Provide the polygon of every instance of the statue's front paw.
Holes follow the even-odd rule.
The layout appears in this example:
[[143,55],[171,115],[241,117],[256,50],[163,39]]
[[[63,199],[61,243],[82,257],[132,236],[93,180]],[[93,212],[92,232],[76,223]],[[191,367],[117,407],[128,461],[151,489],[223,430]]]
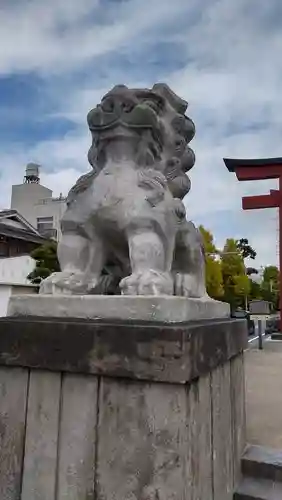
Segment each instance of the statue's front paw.
[[95,276],[86,275],[85,273],[77,272],[68,272],[59,272],[51,274],[50,276],[41,282],[39,292],[41,294],[51,294],[56,295],[61,294],[65,295],[76,294],[88,294],[94,288],[97,283],[97,277]]
[[60,286],[60,282],[64,282],[63,281],[68,279],[71,275],[71,273],[61,272],[57,272],[53,273],[41,282],[39,290],[40,295],[41,294],[70,294],[71,292],[67,290],[65,290]]
[[173,295],[174,287],[172,278],[170,273],[163,272],[149,269],[149,270],[137,272],[123,279],[120,283],[120,288],[123,295]]

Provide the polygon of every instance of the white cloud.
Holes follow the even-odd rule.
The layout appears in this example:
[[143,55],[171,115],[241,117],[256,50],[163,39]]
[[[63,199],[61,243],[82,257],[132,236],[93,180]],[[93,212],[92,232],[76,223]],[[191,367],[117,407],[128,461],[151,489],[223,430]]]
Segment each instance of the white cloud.
[[[274,211],[241,212],[241,195],[266,193],[276,182],[240,183],[225,168],[222,157],[257,157],[282,156],[282,61],[281,56],[282,36],[278,21],[282,16],[280,1],[244,0],[191,1],[183,0],[151,0],[149,11],[142,0],[130,0],[122,2],[101,2],[93,0],[51,0],[47,2],[33,0],[28,2],[9,3],[1,10],[0,57],[0,74],[7,75],[19,72],[34,72],[43,79],[47,98],[53,103],[49,115],[68,118],[76,125],[73,132],[55,140],[45,140],[28,148],[24,142],[3,147],[0,156],[2,173],[0,199],[1,206],[8,203],[9,186],[13,182],[21,180],[25,163],[31,160],[42,163],[45,171],[41,178],[57,193],[67,191],[77,176],[89,168],[86,157],[90,142],[86,121],[86,113],[112,85],[119,83],[122,74],[125,84],[147,86],[152,83],[150,69],[144,62],[142,81],[136,81],[135,72],[138,61],[128,62],[125,68],[103,67],[103,76],[99,72],[99,58],[115,52],[117,61],[123,55],[130,55],[136,45],[147,48],[153,40],[182,43],[183,60],[187,63],[180,69],[166,70],[164,57],[161,79],[165,79],[177,93],[190,102],[189,113],[196,123],[197,133],[192,145],[196,153],[197,163],[191,173],[192,190],[186,200],[189,215],[198,222],[202,221],[215,232],[219,245],[229,236],[248,237],[259,254],[259,264],[276,262],[276,225]],[[84,70],[88,78],[76,79],[76,70]],[[175,28],[170,27],[174,19]]]
[[48,71],[56,73],[75,68],[87,63],[94,57],[100,56],[111,51],[117,51],[130,46],[139,35],[178,15],[184,10],[184,0],[176,0],[172,3],[167,0],[151,0],[149,12],[145,7],[143,0],[135,0],[120,2],[105,2],[96,0],[51,0],[47,2],[43,0],[32,0],[9,4],[1,13],[1,30],[0,39],[6,43],[0,45],[0,70],[3,74],[15,71],[38,71],[44,74]]

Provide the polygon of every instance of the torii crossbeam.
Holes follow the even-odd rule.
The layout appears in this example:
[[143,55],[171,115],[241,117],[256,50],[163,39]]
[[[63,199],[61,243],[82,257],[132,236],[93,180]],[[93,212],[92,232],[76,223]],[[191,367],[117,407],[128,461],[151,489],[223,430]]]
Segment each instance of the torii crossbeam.
[[270,190],[269,194],[264,195],[243,197],[242,200],[242,206],[243,210],[274,208],[278,208],[279,218],[279,262],[280,274],[279,278],[280,298],[280,330],[282,333],[282,158],[254,159],[226,159],[225,157],[224,162],[229,172],[235,172],[236,175],[239,181],[250,181],[270,179],[279,179],[279,190]]

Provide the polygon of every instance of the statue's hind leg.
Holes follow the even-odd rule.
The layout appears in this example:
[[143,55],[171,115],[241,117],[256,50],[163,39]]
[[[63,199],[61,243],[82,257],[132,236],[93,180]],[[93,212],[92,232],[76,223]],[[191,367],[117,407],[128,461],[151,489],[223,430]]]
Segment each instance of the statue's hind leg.
[[62,220],[62,238],[58,245],[58,258],[62,272],[54,273],[42,282],[40,288],[40,293],[47,294],[87,294],[91,292],[99,282],[105,256],[102,239],[96,234],[94,228],[85,226],[81,229],[72,224],[68,224],[66,218]]
[[174,291],[175,295],[193,298],[202,298],[207,296],[205,281],[205,260],[203,247],[200,234],[192,222],[184,220],[181,224],[176,239],[176,245],[173,266],[172,268],[174,277]]

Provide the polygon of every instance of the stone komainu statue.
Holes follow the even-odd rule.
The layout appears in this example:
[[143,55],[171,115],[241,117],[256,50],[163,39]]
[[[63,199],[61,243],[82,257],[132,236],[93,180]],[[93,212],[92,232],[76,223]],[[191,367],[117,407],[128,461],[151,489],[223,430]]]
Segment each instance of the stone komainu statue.
[[98,293],[138,295],[175,295],[195,298],[206,296],[204,257],[200,233],[191,222],[186,221],[186,209],[181,201],[190,189],[190,181],[186,173],[195,163],[194,153],[187,145],[195,135],[195,125],[185,114],[187,103],[179,97],[165,84],[155,84],[152,89],[130,89],[123,85],[116,86],[105,96],[97,107],[90,111],[87,118],[92,137],[92,144],[87,157],[93,170],[79,179],[68,195],[66,211],[61,222],[62,238],[58,246],[58,255],[61,271],[50,276],[41,283],[40,293],[94,294]]

